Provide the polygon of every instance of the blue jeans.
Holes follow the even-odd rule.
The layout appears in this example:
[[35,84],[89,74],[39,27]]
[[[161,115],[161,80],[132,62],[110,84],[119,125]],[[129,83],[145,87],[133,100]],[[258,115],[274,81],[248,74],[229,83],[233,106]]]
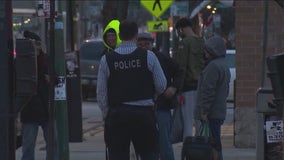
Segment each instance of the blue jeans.
[[[40,125],[37,123],[22,123],[22,138],[23,136],[22,145],[22,159],[20,160],[35,160],[35,149],[38,132],[38,128],[41,127],[43,131],[44,141],[45,139],[46,145],[46,150],[48,147],[48,123],[43,123],[45,124]],[[54,159],[56,160],[59,158],[57,158],[58,156],[57,147],[53,147],[55,148],[54,157],[55,155]],[[48,154],[49,156],[48,152],[46,155],[46,159],[48,159]],[[55,146],[57,146],[56,144],[55,142]],[[56,140],[55,141],[56,143]]]
[[160,109],[158,110],[157,111],[157,119],[159,130],[159,139],[160,155],[160,159],[163,160],[174,160],[174,154],[172,145],[170,137],[171,127],[171,118],[172,120],[171,110],[169,109]]
[[210,128],[212,133],[212,137],[216,140],[216,145],[213,147],[217,150],[218,154],[218,160],[223,160],[222,150],[221,135],[221,126],[224,122],[224,120],[218,119],[208,119]]
[[182,93],[182,94],[185,98],[185,104],[181,105],[182,109],[184,124],[183,138],[187,137],[188,136],[192,136],[193,134],[193,125],[194,121],[193,118],[194,108],[196,104],[196,100],[197,92],[196,90],[190,90],[192,91],[187,91]]

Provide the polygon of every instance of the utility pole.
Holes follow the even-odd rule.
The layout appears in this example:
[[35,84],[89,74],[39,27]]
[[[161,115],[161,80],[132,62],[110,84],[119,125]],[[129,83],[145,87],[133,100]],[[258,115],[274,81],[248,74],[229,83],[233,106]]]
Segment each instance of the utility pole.
[[68,123],[67,107],[66,88],[65,64],[64,53],[64,46],[63,42],[64,42],[63,24],[62,7],[62,3],[64,3],[67,1],[58,1],[60,0],[56,1],[58,4],[58,11],[57,15],[55,19],[55,38],[53,43],[55,43],[55,60],[55,72],[58,78],[58,83],[55,87],[55,92],[54,101],[56,117],[57,131],[58,139],[58,143],[59,159],[62,160],[69,160],[69,144]]
[[0,36],[1,34],[0,43],[0,73],[1,77],[0,90],[0,131],[0,159],[7,160],[11,160],[15,159],[15,128],[13,108],[12,100],[13,94],[13,50],[12,27],[12,2],[9,0],[2,0],[0,3]]
[[54,43],[55,35],[55,22],[54,24],[55,16],[55,0],[51,0],[50,3],[50,11],[49,30],[49,70],[49,74],[52,79],[50,82],[49,87],[49,97],[48,110],[49,114],[48,125],[48,137],[49,145],[47,149],[47,150],[49,154],[48,160],[53,160],[55,153],[54,154],[55,147],[54,149],[55,143],[55,127],[54,123],[55,119],[55,115],[54,96],[54,87],[55,83],[53,79],[55,76],[54,62],[55,56],[55,41]]
[[74,30],[74,23],[73,19],[74,15],[73,14],[75,9],[76,1],[67,1],[66,4],[66,34],[66,40],[68,48],[67,49],[68,52],[65,52],[65,58],[66,63],[65,63],[67,66],[68,61],[73,61],[77,62],[78,66],[73,70],[68,70],[68,66],[66,69],[66,82],[67,102],[68,113],[69,133],[69,142],[82,142],[83,131],[82,130],[82,106],[81,87],[80,72],[79,53],[75,51],[74,50],[74,34],[72,34],[77,32],[75,31]]

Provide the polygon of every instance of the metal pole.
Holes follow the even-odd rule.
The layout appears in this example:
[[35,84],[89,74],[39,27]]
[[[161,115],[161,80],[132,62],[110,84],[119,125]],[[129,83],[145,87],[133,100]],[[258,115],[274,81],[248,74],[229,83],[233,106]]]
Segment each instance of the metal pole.
[[67,45],[70,45],[70,50],[73,51],[74,51],[74,33],[73,35],[74,29],[73,24],[74,24],[73,20],[74,8],[73,8],[75,1],[67,1],[67,23],[69,27],[69,29],[67,26],[67,30],[68,32],[66,33],[70,33],[70,41],[67,40],[67,42],[71,43],[69,44]]
[[14,113],[16,113],[16,109],[13,102],[14,98],[14,63],[13,58],[14,60],[13,53],[13,47],[12,20],[12,3],[11,1],[7,1],[6,6],[6,14],[8,37],[8,64],[9,68],[8,69],[9,79],[11,80],[8,87],[9,87],[9,94],[8,94],[10,98],[9,99],[10,103],[9,112],[10,113],[9,120],[9,158],[10,160],[14,160],[16,159],[15,154],[16,146],[16,136],[15,119],[17,114]]
[[265,83],[265,73],[266,67],[265,69],[266,63],[266,59],[267,47],[268,31],[268,25],[269,9],[269,4],[268,0],[265,0],[264,3],[265,12],[264,15],[264,22],[263,27],[264,25],[263,32],[263,41],[262,54],[262,58],[261,75],[261,87],[264,87]]
[[55,41],[54,39],[55,47],[55,71],[58,78],[58,83],[56,87],[55,88],[56,90],[54,98],[55,105],[57,130],[58,139],[58,143],[59,159],[62,160],[69,160],[69,145],[68,124],[67,106],[66,91],[66,86],[65,65],[64,50],[64,46],[63,41],[64,43],[63,28],[62,7],[62,3],[66,3],[66,1],[60,1],[58,0],[58,13],[56,18],[55,27]]
[[54,67],[55,51],[55,46],[54,42],[55,36],[55,26],[54,28],[55,22],[54,24],[55,18],[55,0],[50,0],[50,10],[49,37],[49,74],[51,78],[50,84],[49,87],[49,108],[48,131],[48,140],[49,144],[47,149],[49,155],[48,160],[53,160],[54,156],[54,141],[55,137],[54,132],[55,132],[54,128],[55,128],[54,124],[55,116],[54,97],[54,83],[55,71]]
[[0,36],[1,34],[0,43],[0,75],[2,76],[0,86],[0,103],[1,101],[0,110],[0,150],[0,159],[7,160],[11,160],[15,159],[15,156],[11,149],[15,150],[15,135],[13,132],[15,127],[13,121],[14,117],[12,111],[13,111],[12,106],[13,88],[13,69],[12,65],[13,63],[13,55],[11,50],[13,45],[12,40],[12,27],[11,23],[12,17],[12,4],[10,0],[6,0],[4,1],[0,1]]

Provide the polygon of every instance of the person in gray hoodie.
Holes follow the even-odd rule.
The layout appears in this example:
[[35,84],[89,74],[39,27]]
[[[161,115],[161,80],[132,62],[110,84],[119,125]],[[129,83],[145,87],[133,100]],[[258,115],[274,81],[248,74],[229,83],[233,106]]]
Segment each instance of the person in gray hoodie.
[[224,41],[221,37],[217,36],[213,36],[205,42],[205,53],[204,57],[206,61],[206,65],[200,75],[197,92],[197,102],[194,113],[195,119],[201,122],[207,121],[209,124],[211,130],[212,136],[216,141],[216,143],[213,147],[218,151],[218,160],[222,160],[223,158],[222,154],[221,135],[221,126],[225,120],[226,114],[226,101],[228,94],[229,90],[230,72],[225,60],[226,51],[226,47]]

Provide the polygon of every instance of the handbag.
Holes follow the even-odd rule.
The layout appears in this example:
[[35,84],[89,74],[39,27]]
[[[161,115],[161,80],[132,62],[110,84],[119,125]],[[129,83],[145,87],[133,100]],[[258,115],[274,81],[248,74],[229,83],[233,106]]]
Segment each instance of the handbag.
[[171,138],[170,136],[172,144],[178,143],[183,141],[183,135],[184,125],[182,112],[182,108],[179,106],[175,108],[173,112],[172,122],[172,126],[170,134]]
[[214,140],[211,135],[210,128],[208,122],[204,122],[202,125],[202,127],[198,135],[196,136],[190,136],[186,137],[183,143],[182,150],[182,160],[217,160],[217,151],[213,148]]

